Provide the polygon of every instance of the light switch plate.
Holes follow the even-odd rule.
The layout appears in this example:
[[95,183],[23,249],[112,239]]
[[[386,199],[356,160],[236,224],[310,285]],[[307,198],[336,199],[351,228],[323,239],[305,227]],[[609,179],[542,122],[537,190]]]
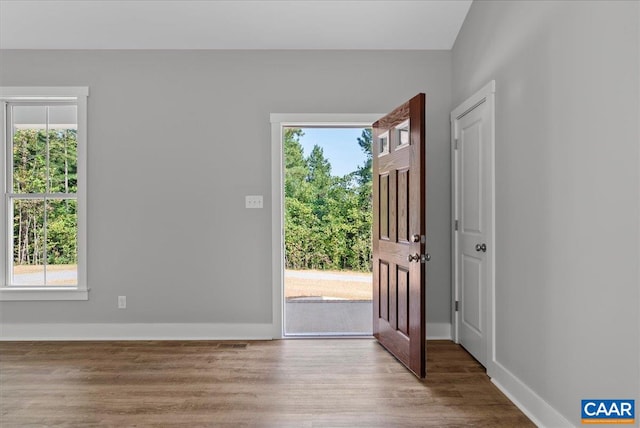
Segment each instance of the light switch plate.
[[247,195],[245,198],[245,206],[246,208],[255,209],[259,209],[263,208],[263,196],[261,195]]

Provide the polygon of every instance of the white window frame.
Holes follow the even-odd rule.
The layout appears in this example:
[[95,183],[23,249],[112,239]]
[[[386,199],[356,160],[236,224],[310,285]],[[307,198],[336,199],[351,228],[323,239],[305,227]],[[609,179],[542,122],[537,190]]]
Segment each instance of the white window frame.
[[[1,139],[3,152],[0,183],[2,187],[2,198],[0,198],[0,215],[1,233],[3,242],[0,246],[0,301],[80,300],[88,300],[87,267],[87,239],[87,214],[87,98],[89,94],[89,87],[0,87],[0,102],[3,106],[2,133]],[[7,165],[8,129],[6,106],[8,102],[25,101],[62,101],[76,102],[77,106],[77,163],[77,228],[78,260],[77,285],[71,286],[19,286],[7,284],[9,262],[8,258],[11,250],[11,244],[9,240],[9,232],[12,225],[7,212],[8,199],[7,188]]]

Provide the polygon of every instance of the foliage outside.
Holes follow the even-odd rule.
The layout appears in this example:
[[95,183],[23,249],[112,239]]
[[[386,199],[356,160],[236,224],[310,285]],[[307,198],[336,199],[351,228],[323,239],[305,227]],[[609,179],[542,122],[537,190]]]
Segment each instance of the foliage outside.
[[371,271],[371,229],[372,221],[371,198],[372,194],[371,173],[371,129],[365,129],[357,140],[366,156],[366,162],[355,171],[341,177],[332,175],[330,162],[324,157],[322,148],[316,145],[305,159],[300,139],[305,134],[301,128],[285,128],[284,133],[285,171],[285,262],[287,269],[351,270],[362,271]]
[[[15,131],[13,141],[13,174],[12,193],[17,194],[13,199],[13,261],[15,265],[72,264],[77,264],[77,204],[74,195],[77,191],[77,141],[76,130],[70,129],[59,130],[20,129]],[[41,198],[21,198],[21,195],[48,194],[66,194],[71,197]]]

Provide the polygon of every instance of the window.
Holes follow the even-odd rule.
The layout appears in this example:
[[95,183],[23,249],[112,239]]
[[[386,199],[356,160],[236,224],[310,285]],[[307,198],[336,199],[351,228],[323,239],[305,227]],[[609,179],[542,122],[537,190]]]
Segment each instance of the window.
[[0,288],[0,300],[86,300],[88,296],[86,277],[86,102],[88,87],[23,88],[1,87],[0,92],[4,115],[2,136],[4,153],[3,162],[2,234],[4,242],[0,251],[2,271],[2,284]]

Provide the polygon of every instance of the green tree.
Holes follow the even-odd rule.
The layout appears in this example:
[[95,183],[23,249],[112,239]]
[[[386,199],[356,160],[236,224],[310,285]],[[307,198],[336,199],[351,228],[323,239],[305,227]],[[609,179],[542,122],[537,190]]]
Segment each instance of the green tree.
[[306,159],[299,139],[304,135],[301,129],[285,129],[284,139],[285,161],[285,241],[286,267],[297,269],[342,269],[370,271],[371,247],[371,131],[366,129],[357,140],[366,157],[365,162],[353,172],[342,177],[332,176],[330,162],[325,158],[322,148],[316,145]]
[[371,270],[372,246],[372,177],[372,132],[371,128],[367,128],[362,131],[361,137],[356,140],[365,154],[365,163],[357,169],[360,187],[357,189],[359,208],[357,215],[359,219],[357,234],[358,238],[354,243],[354,250],[357,260],[355,263],[362,269]]
[[[14,230],[13,255],[15,264],[37,265],[46,262],[50,264],[77,263],[77,211],[75,199],[23,199],[15,198],[13,205],[13,226]],[[39,193],[77,193],[77,135],[74,129],[56,129],[47,131],[39,129],[19,129],[14,133],[13,144],[13,191],[18,194]]]
[[285,175],[284,179],[285,183],[285,195],[289,197],[295,197],[299,199],[305,199],[304,194],[307,187],[306,182],[308,171],[306,160],[304,158],[303,148],[299,142],[304,133],[301,129],[293,128],[284,128],[284,149]]
[[329,202],[329,194],[332,185],[331,166],[329,162],[324,156],[323,149],[316,144],[312,150],[306,161],[308,166],[307,181],[310,185],[312,201],[310,201],[313,206],[313,211],[317,218],[322,221],[327,213],[327,205]]
[[358,145],[359,145],[365,154],[366,158],[364,164],[358,168],[357,173],[359,179],[361,184],[370,183],[372,179],[372,132],[371,128],[365,128],[362,132],[360,137],[357,138]]

